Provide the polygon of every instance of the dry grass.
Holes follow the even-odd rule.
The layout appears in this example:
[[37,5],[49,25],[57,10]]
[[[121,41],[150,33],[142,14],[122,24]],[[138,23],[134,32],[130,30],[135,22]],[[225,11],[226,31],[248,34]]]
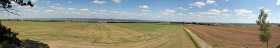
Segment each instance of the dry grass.
[[194,48],[194,46],[192,42],[188,37],[183,30],[181,25],[170,25],[156,24],[136,23],[126,24],[128,23],[113,23],[115,24],[109,23],[83,23],[63,22],[39,22],[19,21],[5,21],[2,23],[6,25],[11,28],[12,28],[12,30],[19,33],[19,37],[22,39],[28,39],[40,41],[44,42],[50,45],[51,48]]

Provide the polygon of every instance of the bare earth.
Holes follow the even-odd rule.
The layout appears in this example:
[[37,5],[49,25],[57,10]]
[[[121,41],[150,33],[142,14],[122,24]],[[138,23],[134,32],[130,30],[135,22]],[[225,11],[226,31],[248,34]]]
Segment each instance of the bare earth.
[[[249,27],[233,26],[235,27],[231,26],[214,26],[198,25],[193,25],[189,26],[189,29],[198,35],[204,40],[210,44],[215,48],[243,48],[247,47],[252,48],[262,48],[262,44],[259,40],[259,35],[258,37],[259,30],[258,32],[258,27]],[[280,42],[280,28],[278,27],[272,27],[272,37],[270,41],[269,40],[270,48],[273,47],[277,46]]]

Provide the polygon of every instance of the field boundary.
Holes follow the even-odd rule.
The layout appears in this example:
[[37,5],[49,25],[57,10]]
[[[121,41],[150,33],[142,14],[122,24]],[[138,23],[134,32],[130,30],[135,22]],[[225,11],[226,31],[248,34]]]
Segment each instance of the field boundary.
[[184,31],[187,32],[188,35],[194,43],[197,48],[214,48],[212,46],[208,44],[198,36],[196,34],[192,33],[192,31],[187,28],[184,27]]

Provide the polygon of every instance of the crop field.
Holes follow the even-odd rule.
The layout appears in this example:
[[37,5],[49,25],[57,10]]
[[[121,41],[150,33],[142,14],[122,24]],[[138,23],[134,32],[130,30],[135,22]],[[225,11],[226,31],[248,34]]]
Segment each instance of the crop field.
[[[246,47],[251,48],[262,48],[262,42],[260,42],[258,34],[259,33],[258,29],[259,28],[254,26],[250,27],[233,26],[214,26],[198,25],[192,25],[188,27],[191,31],[197,34],[204,40],[209,44],[210,44],[215,48],[242,48]],[[269,42],[270,48],[274,47],[278,45],[280,41],[280,27],[272,27],[272,37],[270,41]]]
[[47,44],[52,48],[195,48],[195,46],[186,33],[183,29],[183,26],[178,24],[161,24],[153,23],[155,24],[147,23],[88,23],[68,22],[41,22],[21,21],[3,21],[2,23],[8,27],[12,29],[12,31],[19,33],[19,38],[22,39],[27,39],[39,41],[43,42]]

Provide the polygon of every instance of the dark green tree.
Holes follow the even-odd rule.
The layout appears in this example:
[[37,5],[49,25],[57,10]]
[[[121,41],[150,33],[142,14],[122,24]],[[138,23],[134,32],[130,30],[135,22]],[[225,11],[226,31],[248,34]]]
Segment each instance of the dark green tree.
[[269,24],[267,21],[268,14],[264,11],[266,10],[262,9],[260,10],[260,14],[257,21],[257,25],[261,26],[260,27],[259,30],[260,31],[259,36],[261,42],[263,42],[263,44],[266,44],[266,48],[270,47],[269,46],[269,41],[271,37],[270,28],[271,24],[270,26],[270,22]]
[[[17,38],[17,33],[11,31],[11,29],[6,27],[7,26],[2,25],[0,21],[0,48],[27,48],[25,47],[32,48],[38,48],[38,47],[34,47],[34,44],[37,43],[39,42],[37,42],[28,40],[24,41],[21,41],[21,40]],[[30,0],[26,2],[27,1],[21,0],[0,0],[0,9],[3,9],[0,11],[7,11],[5,12],[10,13],[16,15],[20,15],[18,14],[17,13],[12,11],[12,10],[16,10],[14,9],[13,8],[12,2],[21,6],[28,6],[33,7],[33,5]],[[47,47],[44,48],[46,48],[49,46],[43,45]],[[39,47],[41,48],[42,48],[44,47]],[[32,44],[30,43],[33,42]]]
[[20,15],[18,14],[16,14],[18,13],[11,11],[16,9],[13,9],[12,1],[13,2],[14,2],[19,5],[22,6],[28,6],[33,7],[34,5],[30,2],[32,1],[28,0],[26,3],[24,0],[0,0],[0,8],[4,9],[2,10],[12,14],[16,15]]

